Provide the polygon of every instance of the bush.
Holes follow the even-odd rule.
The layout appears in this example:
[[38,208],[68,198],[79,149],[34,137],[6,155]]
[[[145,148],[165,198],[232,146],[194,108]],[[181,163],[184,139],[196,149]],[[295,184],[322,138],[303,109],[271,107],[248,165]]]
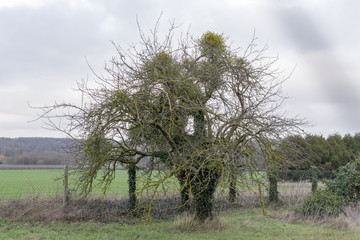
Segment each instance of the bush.
[[300,208],[300,212],[301,212],[305,215],[309,215],[316,214],[320,217],[327,215],[339,215],[342,205],[348,205],[359,200],[360,198],[360,172],[356,171],[359,164],[359,160],[348,163],[348,164],[344,166],[339,168],[335,173],[335,177],[333,181],[326,182],[326,188],[322,190],[316,190],[314,191],[306,197],[304,205]]
[[306,198],[304,203],[299,210],[304,216],[315,215],[322,217],[332,215],[336,216],[340,214],[341,208],[344,203],[344,198],[336,194],[328,189],[318,189],[309,194]]
[[338,195],[343,197],[346,203],[354,202],[360,199],[360,174],[357,170],[358,164],[359,166],[359,161],[355,161],[349,163],[342,167],[341,167],[336,171],[334,180],[326,183],[328,189]]

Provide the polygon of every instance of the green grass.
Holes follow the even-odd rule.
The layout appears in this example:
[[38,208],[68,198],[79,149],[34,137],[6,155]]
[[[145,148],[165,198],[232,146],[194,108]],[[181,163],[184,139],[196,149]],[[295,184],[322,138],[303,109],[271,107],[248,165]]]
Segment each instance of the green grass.
[[[28,169],[13,169],[9,170],[3,169],[0,172],[0,199],[24,198],[30,196],[39,195],[45,197],[60,195],[63,193],[63,179],[64,171],[61,169],[44,169],[40,170]],[[115,178],[107,190],[106,195],[109,196],[127,196],[128,192],[128,177],[127,170],[116,170]],[[178,182],[174,177],[172,177],[158,188],[158,191],[163,192],[179,192],[179,187]],[[74,175],[74,170],[69,170],[69,189],[77,189],[78,184]],[[146,177],[142,171],[137,171],[137,189],[140,190],[146,180]],[[103,192],[102,188],[99,184],[99,181],[95,181],[93,187],[91,195],[100,196]],[[153,171],[151,179],[152,181],[156,182],[156,179],[164,178],[164,172],[160,172]],[[219,184],[219,189],[224,188],[226,193],[228,187],[227,182]],[[238,183],[237,187],[239,191],[244,191],[248,189]],[[249,183],[250,188],[256,189],[259,187],[253,183]],[[97,177],[101,178],[101,173],[99,173]],[[147,189],[150,193],[152,192],[151,188]],[[241,176],[246,178],[249,176],[245,175]]]
[[[310,223],[293,223],[283,222],[271,217],[264,217],[261,213],[261,209],[250,209],[246,210],[234,210],[230,212],[223,212],[219,217],[223,227],[218,230],[215,228],[200,228],[196,231],[187,231],[179,227],[177,221],[162,221],[156,220],[150,224],[143,223],[132,225],[113,223],[106,224],[94,222],[72,223],[58,222],[45,224],[36,222],[28,223],[15,222],[5,219],[0,219],[0,239],[98,239],[205,239],[209,240],[214,239],[245,239],[249,240],[256,239],[317,239],[321,240],[326,239],[359,239],[360,232],[360,228],[349,230],[338,230],[329,224],[325,225]],[[53,195],[57,193],[62,194],[62,180],[63,170],[0,170],[0,198],[11,198],[26,197],[30,195],[41,193],[43,195]],[[118,170],[116,174],[115,180],[110,186],[107,194],[126,195],[128,190],[127,183],[127,172],[123,170]],[[292,190],[297,187],[292,184],[283,184],[280,188]],[[70,174],[70,187],[75,186],[74,176]],[[101,194],[101,189],[97,187],[94,190],[94,194]],[[273,214],[270,208],[270,216]],[[175,181],[173,187],[176,188]],[[305,187],[303,183],[300,187]],[[307,188],[311,185],[307,184]]]
[[0,170],[0,195],[2,198],[6,198],[25,197],[30,195],[35,194],[41,193],[45,195],[53,195],[57,193],[62,191],[62,181],[54,181],[61,176],[62,170]]
[[[0,170],[0,199],[22,198],[40,194],[42,196],[46,197],[60,195],[63,193],[63,179],[64,171],[60,169],[46,169],[40,170],[25,169],[21,170]],[[116,170],[115,174],[115,178],[106,191],[107,196],[127,196],[128,192],[128,175],[126,170]],[[70,169],[69,174],[69,189],[76,189],[77,185],[76,178],[73,173]],[[159,191],[177,191],[177,184],[176,180],[172,178],[172,182],[166,190],[163,185],[159,189]],[[91,194],[97,196],[101,195],[103,191],[98,181],[95,181],[92,192]],[[144,180],[141,172],[137,173],[139,180],[137,182],[139,190]],[[151,180],[155,180],[158,176],[153,176]],[[98,176],[101,177],[101,172]]]
[[320,240],[331,239],[359,239],[360,229],[346,230],[337,230],[328,225],[324,225],[309,223],[297,223],[297,224],[282,222],[273,218],[261,216],[261,209],[250,209],[246,210],[237,210],[223,213],[220,217],[220,221],[223,226],[220,230],[206,228],[202,229],[201,226],[197,232],[180,230],[176,226],[173,221],[158,221],[148,224],[124,225],[113,223],[106,224],[93,222],[81,223],[54,223],[50,224],[38,223],[21,223],[11,222],[5,219],[0,220],[0,239],[88,239],[161,239],[184,239],[188,240],[195,239],[243,239],[250,240],[257,239],[296,240],[305,239],[309,240],[314,239]]
[[[39,170],[25,169],[23,170],[0,170],[0,197],[5,199],[26,197],[39,194],[42,196],[54,196],[57,194],[62,194],[63,190],[63,170],[59,169],[50,169]],[[126,195],[128,190],[127,181],[127,172],[124,170],[117,170],[115,179],[108,189],[108,194],[115,195]],[[76,182],[71,170],[69,173],[69,188],[76,188]],[[93,190],[93,194],[99,194],[103,191],[96,183]]]

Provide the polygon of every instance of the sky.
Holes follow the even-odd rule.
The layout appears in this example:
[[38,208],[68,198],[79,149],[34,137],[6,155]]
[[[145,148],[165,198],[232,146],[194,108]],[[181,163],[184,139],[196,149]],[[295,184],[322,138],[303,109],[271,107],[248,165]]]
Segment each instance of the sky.
[[43,120],[33,121],[40,112],[29,106],[39,106],[50,105],[56,102],[75,102],[79,100],[79,93],[74,90],[78,81],[94,78],[88,64],[97,72],[101,73],[105,64],[116,53],[111,41],[125,48],[139,40],[138,23],[144,33],[149,33],[161,14],[160,29],[165,33],[169,26],[169,22],[174,20],[180,26],[178,31],[189,32],[197,38],[208,31],[224,34],[232,45],[244,48],[249,44],[255,31],[259,47],[268,46],[268,56],[279,56],[278,64],[284,75],[292,74],[283,87],[289,98],[284,106],[287,116],[304,118],[312,124],[304,129],[309,133],[326,135],[338,133],[342,135],[360,132],[360,68],[360,1],[353,0],[205,0],[21,0],[0,0],[0,137],[64,137],[57,132],[48,130]]

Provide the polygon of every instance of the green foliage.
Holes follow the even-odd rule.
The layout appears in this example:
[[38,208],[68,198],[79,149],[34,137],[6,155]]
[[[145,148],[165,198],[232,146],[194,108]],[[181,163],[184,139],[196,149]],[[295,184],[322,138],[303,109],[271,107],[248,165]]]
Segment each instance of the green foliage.
[[352,136],[348,134],[343,137],[338,134],[330,135],[326,140],[323,136],[317,135],[307,135],[304,137],[299,135],[295,136],[289,136],[282,141],[279,148],[280,152],[288,159],[288,169],[310,170],[311,166],[316,166],[323,170],[335,170],[353,160],[360,154],[360,139],[359,134]]
[[305,138],[307,145],[306,149],[308,162],[311,166],[324,166],[323,168],[326,169],[326,164],[328,157],[329,159],[330,151],[330,147],[328,143],[325,138],[319,135],[307,135]]
[[220,54],[224,52],[226,48],[224,39],[222,36],[209,31],[208,33],[203,34],[199,41],[200,47],[201,52],[204,56],[213,57]]
[[[359,164],[359,160],[348,163],[336,171],[334,180],[326,182],[326,189],[318,189],[314,191],[307,196],[304,204],[301,208],[300,211],[305,215],[317,214],[320,218],[326,215],[337,215],[341,212],[341,207],[357,201],[359,200],[360,192],[360,172],[356,171]],[[313,172],[317,172],[314,168]]]
[[319,177],[320,172],[318,168],[315,166],[311,166],[310,171],[310,176],[312,184],[312,188],[311,189],[313,193],[316,189],[317,189]]
[[340,168],[336,171],[335,176],[336,176],[334,180],[326,183],[328,189],[336,194],[340,196],[344,199],[346,203],[354,202],[360,199],[360,173],[357,169],[359,164],[359,160],[348,163],[348,164]]
[[[179,74],[176,67],[176,62],[172,59],[171,55],[165,52],[166,51],[161,51],[161,52],[155,55],[150,61],[146,62],[143,68],[143,74],[147,74],[145,76],[152,82],[158,82],[165,81],[169,83],[172,82],[168,80],[175,80],[177,75]],[[171,77],[170,79],[168,78]]]
[[283,155],[286,160],[287,158],[287,168],[292,170],[294,169],[303,170],[303,168],[307,168],[308,164],[309,166],[307,155],[305,149],[307,149],[307,144],[305,140],[302,136],[298,135],[293,135],[291,136],[287,136],[287,137],[283,139],[278,148],[278,152],[279,151],[281,155]]
[[298,211],[305,215],[305,216],[314,215],[321,217],[332,215],[339,215],[344,202],[344,198],[336,194],[328,189],[318,189],[312,192],[306,197],[305,202]]
[[269,183],[269,201],[272,202],[278,202],[278,194],[279,194],[277,186],[279,177],[277,172],[276,171],[272,171],[268,173]]

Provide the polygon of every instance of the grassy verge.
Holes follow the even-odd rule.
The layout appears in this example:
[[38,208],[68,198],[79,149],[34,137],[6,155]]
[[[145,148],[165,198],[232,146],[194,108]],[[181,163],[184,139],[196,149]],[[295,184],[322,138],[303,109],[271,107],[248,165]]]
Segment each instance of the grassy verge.
[[63,223],[59,222],[50,224],[36,223],[22,223],[12,222],[5,219],[0,220],[0,239],[102,239],[202,239],[245,239],[249,240],[256,239],[316,239],[320,240],[325,239],[357,239],[360,233],[360,229],[346,230],[347,231],[333,229],[330,225],[307,223],[298,223],[296,224],[283,222],[271,217],[262,217],[260,209],[248,209],[222,213],[219,219],[221,226],[215,228],[206,226],[196,227],[196,232],[192,231],[191,224],[186,227],[186,221],[179,220],[171,221],[156,221],[150,224],[142,224],[130,225],[111,223],[106,224],[93,222],[79,223]]

